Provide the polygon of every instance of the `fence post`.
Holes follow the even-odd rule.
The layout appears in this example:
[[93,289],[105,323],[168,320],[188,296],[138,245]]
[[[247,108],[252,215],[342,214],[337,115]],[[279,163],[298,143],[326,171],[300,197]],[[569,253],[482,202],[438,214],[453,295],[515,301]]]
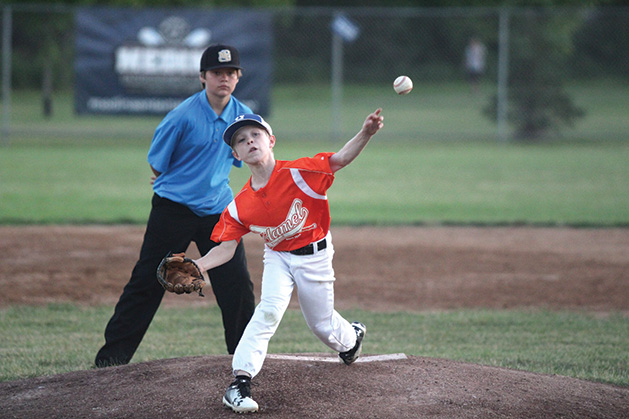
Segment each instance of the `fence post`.
[[3,104],[2,115],[2,144],[7,144],[9,139],[10,131],[11,97],[11,69],[12,65],[11,58],[12,53],[11,49],[12,29],[12,11],[10,5],[5,5],[3,9],[3,22],[2,45],[2,100]]
[[509,28],[510,10],[505,7],[500,10],[499,18],[498,51],[498,64],[497,87],[497,115],[498,137],[499,141],[504,142],[508,140],[507,127],[508,93],[508,85],[509,45]]
[[332,39],[332,57],[331,61],[332,67],[332,113],[331,117],[332,125],[332,139],[336,140],[340,137],[342,98],[342,91],[343,85],[342,81],[343,77],[343,41],[339,35],[333,32]]

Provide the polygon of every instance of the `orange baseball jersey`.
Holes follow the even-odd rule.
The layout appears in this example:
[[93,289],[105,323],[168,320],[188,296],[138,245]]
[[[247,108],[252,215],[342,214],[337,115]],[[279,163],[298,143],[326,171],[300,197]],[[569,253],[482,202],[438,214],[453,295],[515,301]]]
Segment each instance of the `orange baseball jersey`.
[[330,223],[330,213],[326,192],[334,181],[334,175],[330,169],[329,158],[335,153],[321,153],[311,157],[302,158],[292,161],[277,161],[267,185],[255,192],[251,187],[251,180],[246,184],[222,213],[220,220],[214,228],[211,239],[216,242],[238,240],[247,233],[251,232],[259,234],[270,248],[279,251],[288,251],[297,249],[324,238],[328,234]]

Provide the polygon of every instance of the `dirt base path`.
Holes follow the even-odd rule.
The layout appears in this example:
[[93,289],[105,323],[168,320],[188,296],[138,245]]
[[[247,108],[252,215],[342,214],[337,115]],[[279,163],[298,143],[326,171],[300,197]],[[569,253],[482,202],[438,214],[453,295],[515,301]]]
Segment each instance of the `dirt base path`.
[[[338,309],[357,308],[379,311],[452,309],[457,308],[537,308],[629,313],[629,229],[615,229],[428,227],[396,228],[342,228],[333,229],[335,249],[336,305]],[[330,362],[268,359],[252,390],[261,407],[260,416],[278,418],[408,418],[436,416],[456,417],[629,417],[629,390],[580,380],[420,357],[401,360],[357,363],[350,367]],[[164,360],[0,383],[1,417],[127,417],[158,418],[234,417],[219,402],[231,375],[228,355]],[[0,307],[15,304],[43,304],[62,301],[86,304],[115,304],[137,258],[144,227],[130,226],[0,226],[0,250],[9,263],[0,264]],[[250,269],[257,291],[261,274],[262,245],[259,239],[250,235],[245,239]],[[211,292],[206,299],[166,295],[164,305],[213,304]],[[24,283],[24,289],[16,289],[13,284]]]
[[[629,229],[600,229],[433,227],[357,228],[333,228],[335,255],[334,263],[337,279],[335,290],[337,307],[342,309],[355,307],[379,311],[445,309],[481,307],[494,308],[535,307],[597,311],[629,311]],[[9,304],[40,304],[63,301],[91,304],[115,304],[138,256],[144,230],[144,226],[0,226],[0,251],[10,263],[0,264],[0,307]],[[248,235],[245,239],[250,271],[258,292],[262,268],[262,244],[258,236]],[[165,304],[172,305],[213,302],[211,292],[206,299],[193,299],[167,294]],[[12,285],[16,283],[28,284],[29,293]],[[199,255],[192,245],[189,254]]]

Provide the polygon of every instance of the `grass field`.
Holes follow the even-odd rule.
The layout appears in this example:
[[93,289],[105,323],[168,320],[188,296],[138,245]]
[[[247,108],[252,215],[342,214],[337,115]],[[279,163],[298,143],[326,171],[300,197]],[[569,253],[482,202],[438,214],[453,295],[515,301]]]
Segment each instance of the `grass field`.
[[[626,350],[629,322],[619,314],[603,317],[583,313],[469,310],[434,313],[377,313],[366,311],[351,310],[341,312],[347,318],[360,318],[370,325],[368,353],[405,353],[409,355],[443,358],[550,374],[557,374],[620,385],[629,387],[629,358]],[[91,368],[94,355],[102,343],[102,330],[112,311],[112,307],[82,307],[60,304],[43,307],[14,307],[0,310],[0,351],[3,361],[0,365],[0,381],[60,373]],[[218,307],[206,308],[161,308],[132,362],[166,358],[225,353]],[[298,310],[288,310],[268,349],[270,353],[302,353],[326,351],[325,347],[311,334]]]
[[[608,226],[629,224],[629,137],[629,112],[624,101],[629,93],[627,85],[602,82],[573,87],[574,100],[587,109],[587,117],[574,128],[565,131],[563,137],[536,144],[503,143],[496,140],[496,127],[480,114],[482,104],[491,92],[487,85],[479,96],[472,95],[465,84],[417,85],[412,94],[402,97],[393,94],[390,86],[345,86],[341,120],[341,139],[330,138],[329,87],[280,86],[273,90],[273,114],[268,117],[278,138],[277,159],[289,159],[322,151],[335,151],[359,128],[366,114],[379,106],[384,107],[385,127],[352,165],[339,173],[330,194],[334,223],[349,224],[450,223],[522,223]],[[120,222],[145,223],[151,192],[146,154],[158,117],[75,116],[73,112],[72,96],[66,92],[55,94],[53,117],[46,119],[40,115],[40,98],[37,92],[17,92],[13,98],[12,123],[13,135],[0,149],[0,223],[116,223]],[[232,188],[238,190],[248,178],[248,170],[232,171]]]
[[[497,125],[483,115],[483,109],[494,93],[494,85],[484,84],[477,94],[473,94],[466,83],[426,83],[416,79],[413,93],[401,97],[395,94],[390,84],[376,85],[344,85],[340,110],[333,109],[330,85],[279,85],[272,88],[271,113],[267,117],[279,139],[289,141],[313,140],[318,141],[341,141],[356,133],[366,115],[378,107],[383,107],[386,129],[379,134],[381,142],[410,141],[485,141],[494,142],[498,140]],[[82,143],[110,139],[139,141],[144,144],[149,141],[161,117],[151,116],[78,116],[74,114],[73,96],[71,92],[56,92],[53,96],[53,112],[50,118],[43,117],[41,93],[34,91],[18,91],[13,93],[11,117],[12,142],[41,142],[48,143],[73,141]],[[585,111],[585,117],[577,121],[574,127],[565,127],[559,132],[550,132],[552,141],[599,143],[605,141],[627,141],[629,109],[625,100],[629,93],[629,85],[623,80],[603,80],[566,86],[575,103]]]
[[[605,226],[629,224],[629,143],[530,145],[503,145],[491,143],[444,143],[398,142],[392,146],[375,140],[352,165],[337,174],[337,178],[329,193],[334,223],[345,224],[458,223],[506,223],[559,224]],[[0,223],[144,223],[148,215],[151,194],[150,173],[146,159],[147,144],[111,143],[89,143],[83,144],[45,145],[13,144],[0,152]],[[285,159],[314,154],[318,151],[339,149],[335,144],[304,141],[281,143],[276,147],[277,158]],[[233,169],[232,184],[237,191],[247,180],[248,169]]]

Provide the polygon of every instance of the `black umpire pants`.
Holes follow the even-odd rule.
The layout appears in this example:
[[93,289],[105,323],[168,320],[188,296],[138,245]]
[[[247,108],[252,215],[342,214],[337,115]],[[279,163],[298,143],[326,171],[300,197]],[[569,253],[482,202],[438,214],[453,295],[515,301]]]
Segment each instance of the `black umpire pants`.
[[[95,361],[96,367],[103,367],[129,363],[145,334],[162,300],[165,291],[156,279],[156,270],[162,258],[170,251],[174,253],[185,252],[191,242],[195,242],[201,255],[205,255],[216,243],[210,240],[211,233],[221,215],[215,215],[200,217],[193,213],[189,208],[154,194],[152,201],[152,207],[138,260],[117,304],[113,315],[105,329],[105,344],[98,352]],[[232,261],[209,271],[212,288],[221,311],[228,353],[233,354],[242,334],[254,311],[255,305],[253,286],[249,274],[243,244],[241,240]]]

